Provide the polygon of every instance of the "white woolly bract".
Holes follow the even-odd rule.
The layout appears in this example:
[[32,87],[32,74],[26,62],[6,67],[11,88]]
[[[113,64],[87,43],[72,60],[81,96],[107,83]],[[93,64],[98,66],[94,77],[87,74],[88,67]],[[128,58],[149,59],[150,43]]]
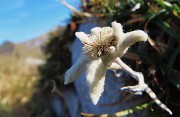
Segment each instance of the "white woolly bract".
[[103,65],[105,64],[103,64],[101,59],[98,59],[91,61],[88,66],[87,70],[87,74],[86,78],[88,86],[89,86],[90,96],[92,100],[93,104],[95,104],[96,105],[99,100],[99,99],[101,95],[104,90],[105,75],[106,71],[106,66]]
[[83,32],[76,32],[75,34],[78,39],[84,44],[84,43],[88,43],[91,42],[88,36],[88,35]]
[[95,27],[91,29],[91,33],[93,34],[97,34],[103,29],[101,27]]
[[167,111],[170,115],[172,115],[172,111],[164,104],[159,100],[154,92],[148,87],[145,91],[146,91],[153,100],[154,102],[155,100],[155,103],[163,109]]
[[83,52],[79,57],[75,64],[65,73],[65,79],[64,83],[65,85],[68,84],[76,79],[82,72],[86,66],[86,65],[89,60],[85,54],[84,56]]

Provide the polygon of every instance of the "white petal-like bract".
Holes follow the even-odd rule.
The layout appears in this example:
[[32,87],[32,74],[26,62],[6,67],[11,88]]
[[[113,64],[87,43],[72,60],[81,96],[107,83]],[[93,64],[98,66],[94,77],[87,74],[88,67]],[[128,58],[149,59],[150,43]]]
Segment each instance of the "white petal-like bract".
[[88,36],[88,35],[83,32],[76,32],[75,34],[76,36],[83,44],[91,42],[91,41]]
[[65,73],[65,79],[64,83],[65,85],[75,80],[82,72],[86,67],[87,64],[89,60],[89,58],[87,58],[87,56],[82,53],[79,57],[75,64]]
[[93,104],[95,104],[96,105],[99,100],[100,97],[104,90],[104,86],[105,78],[106,68],[102,62],[103,61],[99,58],[97,59],[96,59],[90,62],[87,69],[87,74],[86,78],[88,86],[89,86],[90,96],[92,100]]

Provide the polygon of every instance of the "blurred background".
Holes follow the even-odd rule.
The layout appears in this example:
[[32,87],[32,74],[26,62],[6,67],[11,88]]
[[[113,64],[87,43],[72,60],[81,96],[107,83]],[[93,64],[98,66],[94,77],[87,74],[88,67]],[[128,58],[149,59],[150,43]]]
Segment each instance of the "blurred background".
[[164,111],[154,104],[147,94],[140,96],[136,96],[119,90],[122,86],[136,83],[129,74],[122,71],[107,71],[107,77],[108,79],[105,86],[105,92],[100,100],[100,104],[97,107],[93,105],[88,95],[88,89],[83,75],[74,82],[68,85],[64,86],[64,74],[69,67],[75,62],[81,51],[82,44],[76,39],[74,35],[76,31],[81,31],[89,33],[90,29],[96,26],[110,26],[111,22],[115,20],[123,25],[124,32],[140,29],[148,33],[149,38],[147,43],[138,43],[132,46],[123,58],[124,61],[135,70],[143,73],[145,77],[145,81],[157,95],[159,99],[171,109],[174,117],[180,117],[180,27],[180,0],[88,0],[1,0],[0,3],[0,117],[71,117],[92,116],[133,117],[168,117],[168,113]]

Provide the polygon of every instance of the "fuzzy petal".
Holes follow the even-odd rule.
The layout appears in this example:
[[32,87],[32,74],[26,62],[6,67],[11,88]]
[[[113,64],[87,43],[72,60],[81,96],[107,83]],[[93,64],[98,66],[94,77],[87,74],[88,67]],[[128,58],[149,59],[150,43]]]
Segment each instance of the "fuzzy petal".
[[114,62],[110,63],[110,65],[108,67],[108,69],[113,70],[118,70],[123,68],[115,62]]
[[113,23],[112,21],[112,25],[111,23],[113,30],[114,28],[115,33],[119,33],[123,32],[122,25],[121,24],[116,22],[115,20]]
[[117,36],[115,37],[119,39],[122,38],[123,34],[123,29],[121,24],[116,22],[115,20],[114,22],[111,23],[113,24],[111,24],[114,31],[114,35]]
[[104,86],[105,78],[106,68],[102,62],[102,60],[101,59],[97,59],[92,61],[91,61],[88,66],[87,71],[87,81],[89,88],[90,92],[90,96],[94,105],[96,105],[99,100],[100,97],[104,90]]
[[147,41],[148,37],[148,36],[144,31],[140,30],[137,30],[133,31],[125,33],[125,40],[124,38],[123,46],[128,47],[135,43],[141,41],[145,41],[143,42]]
[[64,83],[65,85],[75,80],[82,72],[85,68],[89,60],[89,58],[85,55],[82,53],[81,54],[76,62],[65,74],[65,79]]
[[103,29],[100,27],[95,27],[91,29],[92,34],[97,34]]
[[76,32],[75,34],[78,39],[84,44],[86,43],[90,43],[91,42],[87,34],[83,32]]

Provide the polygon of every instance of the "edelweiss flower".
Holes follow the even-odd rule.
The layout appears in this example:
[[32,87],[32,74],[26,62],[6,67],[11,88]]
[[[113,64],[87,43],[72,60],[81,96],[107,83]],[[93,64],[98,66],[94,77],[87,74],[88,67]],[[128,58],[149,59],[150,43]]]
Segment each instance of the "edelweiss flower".
[[104,86],[106,70],[109,69],[123,69],[127,71],[139,82],[138,85],[134,86],[129,86],[121,88],[122,90],[126,90],[132,92],[136,94],[142,94],[143,91],[146,91],[154,100],[160,107],[166,110],[170,113],[172,113],[163,103],[163,108],[161,105],[162,103],[157,102],[157,100],[159,101],[154,93],[144,82],[144,78],[142,74],[143,73],[136,72],[134,71],[124,63],[121,61],[120,57],[122,57],[126,52],[130,46],[136,42],[141,41],[147,41],[148,36],[145,32],[140,30],[136,30],[131,32],[124,33],[121,24],[114,21],[113,23],[112,21],[112,27],[102,27],[104,28],[96,27],[92,29],[91,30],[91,34],[86,34],[83,32],[76,32],[75,34],[80,40],[84,45],[83,47],[83,51],[75,64],[66,72],[65,76],[65,80],[64,84],[67,84],[71,82],[77,78],[87,66],[86,74],[86,78],[88,86],[89,86],[90,96],[92,100],[93,104],[97,104],[101,95],[104,90]]

